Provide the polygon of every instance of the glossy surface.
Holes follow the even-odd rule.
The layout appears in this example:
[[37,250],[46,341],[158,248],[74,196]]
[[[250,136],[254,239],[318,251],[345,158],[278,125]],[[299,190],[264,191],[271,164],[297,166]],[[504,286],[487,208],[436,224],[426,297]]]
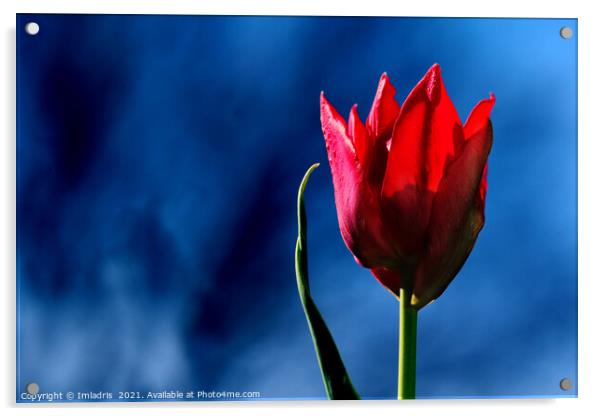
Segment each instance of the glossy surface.
[[[477,101],[495,92],[493,148],[489,160],[486,224],[469,259],[443,295],[419,313],[416,397],[574,396],[577,390],[576,89],[577,20],[566,19],[488,19],[19,15],[17,28],[35,20],[41,27],[36,37],[17,32],[17,104],[18,394],[33,381],[42,391],[112,391],[116,400],[118,391],[205,390],[259,391],[263,399],[326,397],[296,288],[293,256],[297,229],[295,201],[300,179],[310,164],[321,161],[305,193],[309,223],[308,240],[312,294],[333,335],[355,386],[364,398],[396,398],[398,303],[367,271],[357,265],[341,239],[319,116],[320,90],[336,108],[347,109],[357,102],[360,120],[366,120],[382,72],[394,81],[398,97],[406,97],[433,63],[440,63],[448,92],[463,122]],[[572,390],[562,391],[559,384],[563,377],[573,380]],[[573,38],[561,39],[559,29],[571,26]]]

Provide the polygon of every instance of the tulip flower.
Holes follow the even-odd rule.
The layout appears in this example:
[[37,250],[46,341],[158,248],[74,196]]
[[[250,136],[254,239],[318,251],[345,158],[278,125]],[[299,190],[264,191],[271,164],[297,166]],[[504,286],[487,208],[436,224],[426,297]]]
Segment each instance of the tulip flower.
[[[440,296],[460,270],[469,255],[484,224],[484,212],[487,187],[487,161],[492,143],[492,127],[489,116],[495,101],[494,95],[477,103],[463,125],[444,86],[439,65],[435,63],[417,84],[400,107],[395,98],[396,92],[386,73],[381,76],[372,107],[364,124],[361,120],[356,105],[352,106],[347,122],[321,93],[320,102],[321,120],[334,186],[335,203],[340,230],[346,245],[360,265],[369,269],[378,280],[400,300],[400,331],[409,342],[400,342],[400,377],[412,378],[415,367],[416,314],[418,310]],[[413,396],[413,380],[409,380],[405,393],[400,390],[399,396]]]

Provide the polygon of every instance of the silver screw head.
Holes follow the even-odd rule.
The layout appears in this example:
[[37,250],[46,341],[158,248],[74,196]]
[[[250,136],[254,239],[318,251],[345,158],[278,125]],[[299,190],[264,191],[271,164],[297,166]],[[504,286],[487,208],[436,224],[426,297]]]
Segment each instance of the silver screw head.
[[573,36],[573,32],[571,28],[569,27],[562,27],[560,30],[560,36],[564,39],[569,39]]
[[37,35],[39,33],[40,29],[40,27],[38,23],[34,22],[30,22],[25,25],[25,32],[30,35],[33,36]]
[[28,394],[34,395],[38,393],[39,393],[39,385],[36,383],[30,383],[26,385],[26,390]]
[[571,389],[572,387],[572,383],[570,379],[568,378],[564,378],[562,379],[561,379],[559,384],[561,389],[564,391],[567,391]]

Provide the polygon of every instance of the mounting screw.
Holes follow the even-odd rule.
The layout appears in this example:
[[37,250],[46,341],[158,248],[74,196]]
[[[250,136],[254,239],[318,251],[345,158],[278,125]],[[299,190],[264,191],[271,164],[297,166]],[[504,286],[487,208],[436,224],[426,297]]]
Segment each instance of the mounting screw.
[[562,379],[561,379],[559,384],[561,389],[564,391],[567,391],[571,389],[572,387],[572,383],[570,379],[568,378],[564,378]]
[[573,36],[573,32],[571,28],[565,26],[560,29],[560,36],[564,39],[569,39]]
[[30,383],[26,385],[26,392],[32,395],[37,395],[35,394],[39,393],[39,385],[36,383]]
[[40,27],[37,22],[30,22],[25,25],[25,32],[30,35],[33,36],[37,35],[39,33]]

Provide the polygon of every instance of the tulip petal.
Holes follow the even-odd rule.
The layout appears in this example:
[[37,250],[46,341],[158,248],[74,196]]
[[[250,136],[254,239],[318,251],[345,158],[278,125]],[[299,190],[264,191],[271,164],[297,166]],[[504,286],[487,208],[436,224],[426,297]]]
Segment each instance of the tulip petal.
[[387,267],[374,268],[370,269],[372,273],[381,284],[391,292],[394,296],[399,297],[400,290],[401,286],[405,289],[411,289],[413,277],[415,272],[415,268],[411,267],[385,268]]
[[321,121],[333,180],[335,195],[335,201],[340,230],[344,241],[359,263],[366,267],[380,266],[388,264],[394,256],[390,243],[388,232],[382,221],[379,200],[380,189],[374,189],[362,173],[362,169],[356,154],[353,143],[352,136],[358,145],[363,139],[361,130],[363,126],[360,120],[355,118],[353,108],[349,127],[322,93],[321,98]]
[[359,167],[352,141],[348,135],[346,122],[337,111],[327,100],[323,92],[320,98],[321,121],[323,133],[325,138],[328,156],[333,178],[336,205],[339,219],[340,229],[346,242],[350,239],[351,225],[348,221],[354,214],[357,193],[360,180]]
[[348,121],[347,134],[352,140],[356,153],[356,155],[361,166],[366,166],[367,153],[369,152],[368,134],[359,116],[357,109],[357,103],[351,109]]
[[376,94],[369,114],[366,121],[366,127],[371,137],[378,138],[384,135],[391,130],[400,110],[400,106],[395,99],[396,90],[391,83],[387,74],[383,73],[380,79]]
[[444,174],[446,165],[455,156],[457,149],[463,142],[462,126],[456,110],[444,87],[439,65],[435,64],[429,70],[423,78],[416,86],[403,104],[399,118],[395,124],[383,190],[386,195],[392,195],[396,192],[402,191],[408,185],[424,186],[429,191],[436,192],[440,181]]
[[[494,94],[490,94],[490,98],[482,100],[475,106],[468,117],[464,127],[464,135],[467,141],[469,140],[476,134],[487,128],[490,114],[495,103],[495,98]],[[487,163],[484,168],[478,193],[475,199],[475,207],[484,218],[485,200],[488,186],[487,181]]]
[[488,164],[486,164],[483,171],[479,188],[479,192],[477,194],[475,198],[475,207],[484,219],[485,200],[488,188],[487,178]]
[[464,131],[464,136],[468,141],[474,134],[478,133],[488,125],[490,114],[495,103],[495,98],[494,94],[490,94],[490,98],[481,100],[473,109],[468,117],[463,129]]
[[360,118],[357,109],[357,105],[354,105],[351,110],[348,123],[348,134],[352,139],[356,151],[356,155],[360,164],[363,179],[379,192],[384,175],[388,153],[386,146],[386,141],[370,137],[366,128]]
[[448,96],[442,80],[439,66],[435,63],[412,91],[404,103],[393,129],[392,140],[382,188],[382,196],[389,206],[391,221],[397,222],[397,234],[403,235],[408,249],[412,242],[419,245],[428,225],[432,198],[438,187],[448,165],[455,157],[458,149],[464,141],[461,123],[453,104]]
[[478,132],[474,133],[466,143],[461,153],[449,167],[446,176],[441,182],[438,193],[434,197],[428,231],[429,238],[426,252],[418,266],[412,301],[412,305],[420,308],[432,301],[442,293],[458,272],[471,252],[477,237],[483,225],[484,218],[477,207],[483,185],[483,175],[491,147],[493,134],[491,122],[487,120],[487,125]]

